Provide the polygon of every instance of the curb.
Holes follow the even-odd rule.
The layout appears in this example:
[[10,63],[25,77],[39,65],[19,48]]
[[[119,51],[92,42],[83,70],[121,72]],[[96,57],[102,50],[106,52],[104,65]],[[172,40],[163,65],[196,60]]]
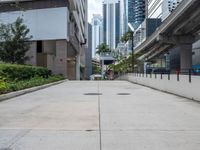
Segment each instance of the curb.
[[30,88],[18,91],[5,94],[1,95],[0,96],[0,102],[13,98],[19,96],[29,93],[43,89],[56,85],[63,83],[69,80],[66,79],[64,80],[63,80],[47,84],[43,85]]

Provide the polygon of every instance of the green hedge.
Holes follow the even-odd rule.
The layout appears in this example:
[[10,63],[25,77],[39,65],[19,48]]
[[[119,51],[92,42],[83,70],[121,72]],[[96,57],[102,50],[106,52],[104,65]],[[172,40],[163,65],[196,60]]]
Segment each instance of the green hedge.
[[61,80],[65,79],[64,78],[63,76],[53,75],[51,73],[48,69],[40,67],[36,67],[25,65],[7,64],[0,63],[0,94],[3,94],[24,89],[42,85],[50,83]]
[[15,81],[28,80],[35,77],[40,77],[47,78],[51,75],[51,71],[48,70],[48,69],[40,67],[36,67],[25,65],[8,64],[0,64],[0,76],[1,76],[9,80],[10,81]]
[[0,77],[0,94],[2,94],[4,90],[5,91],[7,89],[6,82],[5,80],[7,80],[1,76]]
[[63,80],[64,80],[64,77],[60,76],[57,76],[53,75],[48,78],[38,77],[31,78],[30,80],[19,81],[5,82],[0,82],[0,86],[1,88],[1,83],[3,83],[2,85],[2,89],[0,89],[0,94],[5,94],[11,92],[25,89],[33,87],[42,85],[58,81]]

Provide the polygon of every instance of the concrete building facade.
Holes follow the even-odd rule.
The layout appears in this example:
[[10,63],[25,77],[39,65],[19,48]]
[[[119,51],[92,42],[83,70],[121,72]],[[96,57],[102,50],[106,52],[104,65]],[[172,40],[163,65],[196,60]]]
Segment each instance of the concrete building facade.
[[103,42],[107,44],[111,49],[115,49],[120,40],[120,6],[120,0],[104,0],[103,3]]
[[98,46],[99,45],[102,43],[103,43],[103,19],[101,15],[99,14],[94,14],[92,20],[92,58],[95,58],[96,56],[96,50],[98,49],[96,49]]
[[85,46],[87,37],[87,0],[81,0],[78,2],[74,0],[70,1],[62,0],[58,0],[54,1],[50,0],[31,0],[27,1],[23,0],[19,2],[18,6],[15,5],[15,1],[0,1],[0,20],[4,23],[11,23],[15,22],[18,17],[22,18],[27,26],[30,30],[30,33],[33,37],[31,42],[31,46],[30,50],[27,54],[31,59],[27,63],[32,65],[46,67],[56,74],[61,74],[70,79],[80,79],[80,69],[81,63],[84,67],[85,50]]

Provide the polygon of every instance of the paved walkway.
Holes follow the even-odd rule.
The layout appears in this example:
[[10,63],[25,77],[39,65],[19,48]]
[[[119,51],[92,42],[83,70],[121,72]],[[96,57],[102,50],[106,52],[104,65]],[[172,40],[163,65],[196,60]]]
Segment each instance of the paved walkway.
[[[144,87],[132,84],[128,82],[121,81],[105,82],[77,82],[68,82],[42,90],[2,102],[0,102],[0,150],[200,150],[200,103],[157,91]],[[97,93],[102,93],[102,95],[94,95]]]

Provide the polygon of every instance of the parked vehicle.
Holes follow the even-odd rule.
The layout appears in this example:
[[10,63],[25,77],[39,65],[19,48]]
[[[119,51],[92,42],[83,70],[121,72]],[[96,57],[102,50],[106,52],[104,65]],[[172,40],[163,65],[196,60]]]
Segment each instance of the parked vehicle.
[[94,74],[90,76],[90,80],[101,80],[101,75],[99,74]]

